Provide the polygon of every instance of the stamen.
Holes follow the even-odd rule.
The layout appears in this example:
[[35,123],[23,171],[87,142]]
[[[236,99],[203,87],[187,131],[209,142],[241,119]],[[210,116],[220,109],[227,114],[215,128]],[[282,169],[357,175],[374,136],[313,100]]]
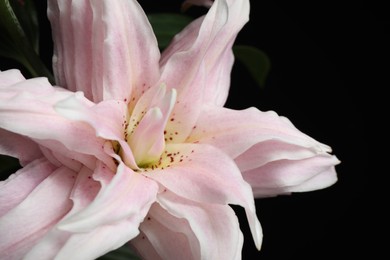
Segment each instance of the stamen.
[[157,91],[146,110],[147,111],[137,125],[132,131],[128,139],[128,143],[132,149],[137,165],[140,167],[144,167],[151,163],[158,161],[165,148],[164,130],[175,103],[176,99],[176,90],[172,89],[167,92],[164,84]]

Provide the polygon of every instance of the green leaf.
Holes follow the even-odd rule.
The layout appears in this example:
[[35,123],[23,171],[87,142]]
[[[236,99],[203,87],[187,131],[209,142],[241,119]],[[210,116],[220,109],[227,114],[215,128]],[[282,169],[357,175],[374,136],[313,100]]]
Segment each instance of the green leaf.
[[11,0],[10,4],[11,4],[13,10],[22,28],[25,33],[28,40],[33,47],[36,53],[39,53],[39,28],[37,12],[35,6],[34,1],[30,0]]
[[136,255],[131,249],[128,245],[124,245],[116,250],[110,252],[103,256],[98,258],[98,260],[141,260],[141,258]]
[[[5,57],[14,59],[24,65],[33,77],[43,76],[48,78],[53,84],[54,79],[50,71],[46,67],[34,49],[33,43],[31,43],[20,23],[17,16],[13,10],[9,0],[0,0],[0,55]],[[32,42],[35,36],[31,36]]]
[[187,25],[194,19],[186,15],[181,14],[165,13],[159,13],[157,14],[149,14],[148,17],[149,21],[151,24],[158,41],[159,47],[161,50],[168,46],[173,37],[183,29]]
[[256,48],[251,46],[242,45],[238,45],[233,47],[234,54],[237,59],[245,65],[249,72],[256,82],[260,87],[264,87],[266,79],[268,75],[270,68],[270,61],[267,55],[262,51]]

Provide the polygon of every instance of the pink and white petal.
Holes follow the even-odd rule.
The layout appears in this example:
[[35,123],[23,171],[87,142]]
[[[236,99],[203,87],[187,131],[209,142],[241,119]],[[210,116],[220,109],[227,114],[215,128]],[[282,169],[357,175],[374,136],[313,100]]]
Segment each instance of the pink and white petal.
[[[72,151],[67,148],[61,143],[55,140],[42,140],[34,139],[40,145],[40,149],[44,156],[53,164],[59,167],[65,165],[72,170],[77,171],[80,169],[80,164],[85,166],[90,169],[94,169],[97,160],[94,155],[85,154]],[[115,167],[115,165],[110,158],[106,156],[100,160],[104,161],[105,158],[107,162],[113,164],[110,166]]]
[[[73,1],[57,1],[53,0],[47,2],[48,6],[47,14],[51,23],[52,31],[52,36],[54,44],[52,61],[54,74],[56,82],[56,84],[73,91],[77,91],[77,86],[74,78],[73,69],[75,57],[74,44],[74,37],[71,24],[72,17],[71,6]],[[91,90],[83,86],[81,90],[85,92],[91,98]],[[77,1],[86,7],[90,5],[87,1]],[[88,50],[84,53],[80,53],[79,56],[82,57],[87,56]],[[91,67],[87,65],[81,72],[87,73],[86,68]],[[85,10],[83,17],[87,18],[89,16]],[[82,26],[79,30],[83,30]],[[88,41],[85,41],[86,44]]]
[[122,246],[130,240],[137,236],[139,234],[138,225],[134,227],[135,218],[138,218],[134,216],[132,218],[126,219],[107,225],[100,226],[91,231],[92,232],[74,234],[66,243],[57,256],[58,259],[78,259],[82,260],[87,259],[95,259],[105,254]]
[[298,160],[313,157],[319,154],[316,150],[274,139],[261,142],[254,145],[234,159],[236,163],[242,172],[243,172],[258,168],[266,164],[274,161],[283,160]]
[[[66,118],[79,122],[84,122],[91,126],[96,131],[96,136],[106,140],[114,141],[118,142],[121,148],[121,152],[122,158],[125,163],[133,168],[137,168],[133,154],[125,140],[125,134],[128,123],[127,106],[125,102],[112,100],[103,101],[95,105],[90,106],[88,101],[80,91],[73,96],[59,102],[55,105],[55,109],[58,113]],[[112,145],[106,142],[104,146],[109,146],[113,149]],[[105,160],[104,162],[113,169],[110,163]]]
[[318,173],[311,178],[304,182],[298,185],[288,188],[289,192],[306,192],[316,190],[323,189],[332,185],[337,181],[337,174],[335,170],[335,167],[329,167],[329,168],[319,173]]
[[239,205],[245,208],[247,215],[249,224],[257,247],[260,248],[262,236],[261,227],[256,215],[253,196],[251,187],[243,178],[238,168],[232,159],[218,149],[209,145],[199,144],[168,144],[164,153],[161,164],[162,169],[146,175],[161,184],[169,190],[184,198],[202,203],[213,203],[225,205],[230,204],[234,204]]
[[145,89],[153,84],[158,80],[159,74],[158,62],[160,57],[156,39],[144,12],[136,1],[109,1],[105,0],[95,1],[67,1],[63,0],[57,1],[52,0],[48,5],[48,15],[52,25],[55,50],[54,61],[54,70],[59,84],[72,90],[83,91],[88,98],[97,102],[110,99],[129,100],[131,96],[132,91],[138,95]]
[[299,192],[308,191],[325,188],[335,183],[337,180],[335,169],[335,165],[339,163],[339,161],[335,156],[327,155],[319,155],[298,160],[290,160],[284,159],[271,162],[260,167],[249,171],[243,172],[244,179],[252,186],[256,197],[265,197],[294,192]]
[[73,201],[73,205],[71,209],[61,221],[60,221],[47,232],[44,237],[41,238],[28,253],[25,257],[27,259],[54,259],[73,234],[70,232],[64,231],[57,228],[66,217],[74,214],[82,210],[90,204],[95,198],[101,187],[100,183],[92,179],[93,171],[84,166],[78,173],[72,190],[69,197]]
[[[241,111],[213,106],[204,106],[203,110],[194,129],[189,137],[186,141],[188,142],[205,143],[210,144],[222,150],[232,158],[236,158],[244,153],[253,146],[260,143],[268,141],[275,141],[305,148],[316,154],[325,154],[331,151],[330,147],[320,143],[300,131],[286,118],[278,116],[274,111],[262,112],[255,108],[249,108]],[[241,160],[240,164],[244,164]]]
[[[69,220],[81,212],[88,209],[92,203],[96,200],[99,193],[110,185],[109,182],[112,181],[113,175],[104,165],[99,165],[95,173],[85,167],[79,173],[75,184],[70,196],[73,202],[73,206],[70,212],[53,228],[34,247],[26,256],[27,259],[40,259],[42,255],[49,259],[94,259],[104,254],[121,246],[133,238],[139,233],[138,228],[140,220],[142,221],[143,217],[146,213],[135,214],[119,220],[115,220],[100,224],[93,227],[90,227],[88,231],[81,231],[77,230],[73,231],[64,230],[63,227],[68,225]],[[132,208],[133,205],[129,206],[130,200],[125,200],[127,208]],[[109,219],[114,213],[112,210],[105,219]],[[100,174],[100,180],[95,180],[97,174]],[[116,190],[120,193],[121,190]],[[127,181],[124,185],[128,184]]]
[[[155,200],[149,202],[148,198],[153,197],[153,193],[144,193],[143,188],[153,186],[155,187],[154,199],[157,192],[157,184],[149,180],[149,185],[146,183],[140,183],[136,181],[136,177],[145,178],[137,174],[131,173],[123,169],[118,171],[115,175],[104,164],[99,164],[95,172],[90,171],[89,169],[84,167],[79,174],[70,197],[73,201],[73,209],[29,252],[26,259],[37,259],[43,252],[46,257],[60,259],[94,259],[104,254],[121,246],[139,234],[138,228],[140,223],[146,215],[151,203]],[[137,202],[128,195],[132,192],[145,195],[138,199],[141,205],[136,206]],[[84,227],[78,227],[81,221],[93,221]],[[141,201],[146,201],[147,206]]]
[[82,122],[76,122],[63,117],[54,110],[54,105],[60,101],[76,94],[63,89],[51,87],[47,80],[42,78],[35,79],[27,80],[18,84],[7,87],[0,88],[0,127],[11,132],[29,137],[35,141],[40,140],[53,140],[62,143],[68,150],[89,155],[93,155],[106,162],[112,161],[110,157],[104,151],[103,147],[105,140],[96,136],[95,129],[88,125]]
[[20,92],[33,94],[39,96],[43,96],[48,94],[48,93],[52,94],[51,102],[54,103],[57,101],[65,98],[72,94],[72,92],[66,90],[59,87],[53,87],[49,82],[47,78],[40,77],[38,78],[33,78],[25,80],[18,81],[11,84],[0,87],[1,99],[8,99],[17,96]]
[[68,232],[65,232],[56,228],[56,226],[54,226],[42,237],[27,251],[23,257],[24,260],[29,260],[42,259],[46,260],[53,259],[61,259],[56,257],[63,246],[69,239],[72,234]]
[[41,150],[46,158],[53,164],[59,167],[64,166],[78,173],[83,166],[84,165],[92,169],[95,164],[96,160],[96,158],[87,158],[90,160],[86,160],[85,155],[69,152],[69,151],[65,149],[64,153],[60,148],[59,150],[60,144],[57,145],[52,148],[54,149],[50,149],[41,146]]
[[0,217],[7,213],[10,210],[15,207],[27,197],[35,188],[57,168],[46,160],[44,157],[39,159],[35,160],[28,164],[23,168],[19,170],[14,174],[13,174],[6,180],[0,182]]
[[100,182],[93,179],[94,172],[86,167],[83,167],[79,172],[73,189],[71,193],[70,198],[73,202],[73,206],[71,211],[67,215],[67,217],[76,214],[90,205],[94,199],[95,199],[101,188]]
[[224,205],[203,203],[199,203],[182,198],[173,193],[167,191],[162,193],[158,197],[158,203],[171,214],[177,218],[187,220],[192,230],[200,243],[200,256],[195,257],[195,259],[241,259],[241,252],[243,244],[243,236],[241,232],[238,220],[235,213],[229,205]]
[[211,103],[221,105],[226,101],[229,85],[229,81],[221,78],[229,77],[228,72],[230,72],[232,64],[231,47],[238,32],[247,21],[249,14],[249,5],[248,1],[231,1],[228,3],[223,0],[219,1],[215,1],[205,17],[197,19],[191,24],[185,28],[183,32],[176,37],[164,53],[160,64],[162,71],[160,82],[165,84],[170,88],[176,88],[178,92],[177,102],[171,120],[167,125],[167,131],[171,132],[176,129],[179,129],[175,142],[181,142],[187,137],[195,123],[200,113],[200,108],[203,103]]
[[9,69],[11,70],[1,71],[0,72],[0,87],[12,85],[25,80],[24,76],[23,76],[19,70],[15,69]]
[[203,16],[196,19],[187,25],[182,31],[175,35],[171,42],[164,50],[161,55],[160,63],[160,67],[163,69],[168,62],[173,62],[169,60],[174,56],[178,56],[178,53],[185,53],[190,50],[194,43],[197,39],[199,32],[205,17]]
[[139,224],[146,215],[151,205],[155,201],[158,190],[158,184],[144,176],[134,172],[122,163],[120,163],[116,173],[111,171],[105,164],[98,164],[96,169],[92,177],[101,184],[101,189],[94,199],[86,208],[67,217],[58,228],[71,232],[87,232],[101,225],[110,225],[117,222],[128,219],[132,219],[132,228],[138,230]]
[[[165,128],[166,134],[174,138],[173,140],[167,139],[167,143],[183,143],[190,133],[201,112],[201,108],[203,103],[203,92],[205,85],[206,71],[204,66],[200,66],[196,71],[197,76],[191,79],[192,75],[189,75],[189,80],[185,79],[186,82],[177,83],[183,85],[175,85],[176,83],[172,84],[168,82],[168,87],[177,89],[176,88],[181,86],[185,86],[178,91],[175,105]],[[189,68],[194,58],[188,55],[186,61],[180,60],[182,70],[186,67]],[[177,71],[178,75],[183,75],[180,73],[185,73],[184,71]],[[176,75],[175,77],[180,78]]]
[[76,92],[75,94],[66,99],[62,100],[54,105],[54,108],[56,112],[65,117],[72,120],[85,122],[92,126],[95,130],[97,136],[110,140],[123,139],[124,135],[124,123],[126,122],[127,114],[127,109],[126,104],[122,101],[113,101],[115,100],[104,101],[97,104],[90,105],[90,101],[84,97],[83,92]]
[[[150,259],[157,260],[161,260],[163,259],[157,252],[154,246],[153,245],[146,236],[141,230],[139,235],[135,238],[133,239],[129,242],[129,246],[140,256],[144,259],[146,260]],[[163,231],[166,232],[167,236],[169,235],[168,232],[170,231]],[[177,233],[174,233],[175,238],[176,237]],[[141,227],[142,229],[142,225],[141,223]],[[165,239],[165,237],[161,239]]]
[[[97,89],[104,89],[108,93],[103,93],[103,99],[113,98],[121,100],[132,97],[137,100],[141,94],[156,83],[160,75],[159,65],[160,53],[155,35],[146,15],[137,1],[133,0],[129,1],[118,1],[114,3],[111,1],[105,0],[98,2],[93,2],[94,18],[94,29],[97,33],[94,36],[94,53],[101,62],[94,63],[96,67],[95,84],[104,84]],[[105,64],[103,68],[97,67]],[[98,76],[104,76],[99,80]],[[105,28],[104,32],[101,28]]]
[[71,233],[57,229],[52,229],[50,233],[35,246],[25,257],[25,259],[32,260],[45,258],[46,259],[78,259],[82,260],[87,259],[95,259],[107,253],[120,247],[133,238],[139,233],[138,230],[133,228],[133,219],[126,220],[126,219],[113,224],[100,226],[88,232]]
[[221,107],[225,104],[228,97],[230,86],[231,73],[234,62],[234,57],[232,48],[230,44],[221,55],[218,62],[211,68],[206,80],[207,87],[205,88],[204,101],[206,103],[211,103],[217,106],[221,106]]
[[0,154],[5,155],[11,156],[19,159],[20,165],[24,166],[38,158],[42,157],[42,153],[40,150],[38,145],[33,141],[31,139],[18,134],[13,133],[0,128],[0,134],[1,138],[0,145]]
[[74,184],[76,173],[64,167],[57,170],[51,174],[38,185],[23,201],[0,218],[0,232],[2,236],[0,243],[0,250],[4,259],[19,259],[49,230],[70,210],[72,204],[69,198],[70,193]]
[[[210,10],[207,16],[203,19],[201,24],[197,22],[201,27],[198,36],[192,44],[187,41],[183,43],[179,42],[173,44],[189,48],[187,49],[172,47],[176,50],[172,54],[162,66],[162,75],[160,80],[160,84],[166,84],[168,88],[176,88],[178,93],[177,100],[171,119],[167,125],[167,131],[172,132],[177,131],[176,142],[182,142],[189,134],[199,115],[203,99],[203,95],[206,84],[207,72],[204,57],[206,53],[208,46],[214,37],[216,33],[223,25],[227,19],[228,7],[220,3]],[[193,30],[193,26],[189,26]],[[179,38],[184,39],[184,37]]]
[[[192,56],[192,63],[184,65],[183,63],[181,70],[199,66],[202,64],[207,72],[206,85],[204,89],[204,102],[211,103],[221,106],[225,103],[230,85],[230,74],[234,59],[231,48],[236,36],[243,26],[248,21],[249,15],[249,1],[227,1],[221,0],[214,3],[205,17],[197,19],[188,26],[179,34],[174,39],[170,45],[163,53],[161,64],[164,70],[163,77],[170,66],[170,62],[175,61],[175,55],[188,56]],[[174,84],[182,87],[183,84],[172,83],[166,83],[169,85]],[[176,67],[175,72],[181,69]],[[181,79],[176,76],[177,80]],[[183,75],[181,72],[177,74]],[[178,89],[179,93],[182,89]]]
[[151,254],[153,255],[157,254],[161,259],[200,259],[200,253],[199,242],[189,224],[187,220],[183,218],[178,218],[169,213],[158,204],[157,203],[153,205],[147,218],[141,225],[140,228],[142,235],[138,236],[136,240],[131,242],[138,250],[141,255],[147,259],[152,259],[149,252],[144,252],[141,248],[152,246],[155,252]]

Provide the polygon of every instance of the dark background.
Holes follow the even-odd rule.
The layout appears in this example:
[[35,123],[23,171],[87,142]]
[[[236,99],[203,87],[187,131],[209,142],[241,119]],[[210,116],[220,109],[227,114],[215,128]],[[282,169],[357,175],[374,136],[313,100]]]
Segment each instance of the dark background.
[[258,89],[253,82],[241,83],[246,71],[233,73],[233,84],[228,106],[236,108],[255,106],[263,110],[274,110],[280,114],[288,117],[299,129],[320,141],[330,145],[342,163],[336,167],[340,180],[333,186],[324,190],[256,201],[258,214],[264,230],[263,250],[257,254],[248,234],[243,255],[243,259],[333,259],[337,257],[372,259],[384,248],[379,243],[378,235],[383,232],[381,225],[377,228],[379,212],[374,206],[378,201],[378,197],[370,196],[371,181],[374,177],[374,172],[367,172],[368,153],[366,145],[365,129],[368,111],[371,105],[370,95],[384,82],[377,82],[381,73],[380,60],[385,61],[385,35],[389,28],[389,23],[379,7],[373,8],[365,4],[348,6],[333,3],[299,4],[294,1],[283,2],[279,1],[251,1],[252,5],[250,21],[239,36],[238,42],[251,44],[265,51],[270,57],[272,68],[265,89]]
[[[255,106],[262,110],[274,110],[279,114],[287,117],[301,130],[318,140],[331,146],[342,163],[336,167],[340,179],[334,186],[320,191],[256,200],[257,212],[263,227],[264,235],[262,250],[257,252],[253,243],[242,209],[236,208],[245,237],[243,259],[331,259],[335,257],[368,257],[372,259],[382,248],[374,231],[378,231],[375,225],[380,214],[369,191],[374,172],[367,172],[368,151],[366,145],[365,128],[371,93],[383,82],[375,82],[385,70],[379,66],[381,60],[385,61],[384,51],[388,45],[385,39],[389,31],[389,21],[384,8],[368,6],[364,4],[348,6],[328,2],[324,3],[299,4],[294,1],[264,1],[252,0],[250,21],[239,34],[237,43],[251,45],[263,50],[269,57],[271,62],[271,70],[264,88],[259,88],[242,65],[236,62],[233,70],[231,92],[227,103],[228,107],[239,109]],[[42,54],[46,63],[50,64],[51,51],[50,28],[45,16],[45,1],[36,1],[41,14],[42,32]],[[180,1],[166,1],[163,7],[157,7],[150,1],[140,1],[147,12],[164,11],[178,12]],[[13,64],[1,62],[2,70]]]

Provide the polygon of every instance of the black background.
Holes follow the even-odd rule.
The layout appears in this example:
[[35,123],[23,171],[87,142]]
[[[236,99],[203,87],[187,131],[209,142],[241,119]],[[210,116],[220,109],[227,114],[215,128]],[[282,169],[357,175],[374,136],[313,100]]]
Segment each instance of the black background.
[[[242,209],[236,208],[245,238],[243,259],[331,259],[335,257],[372,257],[382,249],[376,231],[375,223],[379,214],[368,191],[373,174],[367,171],[368,155],[366,144],[365,130],[371,94],[383,83],[375,82],[383,72],[380,66],[380,61],[385,59],[384,47],[389,45],[385,42],[390,23],[383,8],[378,7],[374,8],[365,4],[346,6],[329,2],[323,3],[300,4],[293,1],[258,1],[252,0],[250,21],[239,34],[236,44],[245,44],[254,46],[264,51],[270,57],[271,69],[265,88],[259,88],[242,65],[236,63],[233,70],[231,92],[227,103],[228,107],[239,109],[255,106],[264,111],[273,110],[279,114],[287,117],[301,130],[318,140],[331,146],[342,163],[336,167],[340,180],[332,187],[319,191],[265,199],[256,200],[257,212],[263,227],[264,235],[262,250],[258,253],[253,243]],[[36,1],[41,16],[42,36],[42,54],[46,63],[50,64],[51,51],[50,28],[45,17],[45,1]],[[166,11],[178,12],[181,1],[165,1],[164,6],[155,6],[157,1],[140,1],[147,12]],[[14,64],[2,61],[0,70]]]

